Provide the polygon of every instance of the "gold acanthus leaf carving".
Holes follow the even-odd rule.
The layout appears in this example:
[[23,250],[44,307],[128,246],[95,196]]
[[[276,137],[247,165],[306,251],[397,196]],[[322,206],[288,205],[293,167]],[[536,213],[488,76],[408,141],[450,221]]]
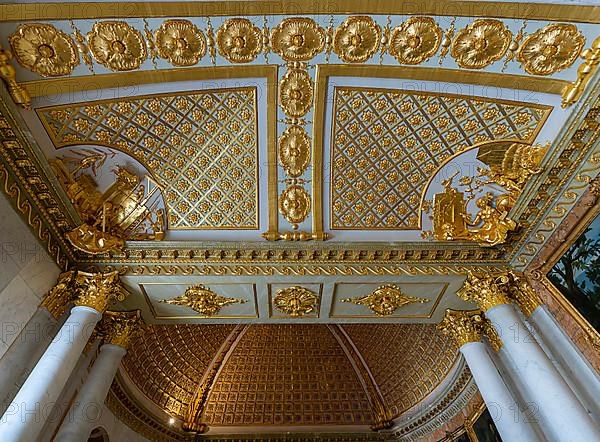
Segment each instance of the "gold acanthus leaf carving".
[[175,298],[162,300],[159,302],[174,305],[186,306],[203,315],[208,316],[213,316],[218,315],[222,307],[230,304],[237,303],[243,304],[248,300],[220,296],[218,294],[202,285],[195,285],[186,289],[184,294]]
[[76,45],[66,33],[49,24],[23,24],[18,27],[16,32],[9,37],[9,41],[17,61],[26,68],[44,77],[69,75],[80,62]]
[[419,64],[425,61],[435,54],[439,47],[442,39],[442,30],[433,18],[419,16],[410,18],[394,29],[391,35],[389,45],[389,54],[397,58],[400,63],[414,65]]
[[288,288],[282,289],[277,292],[273,300],[274,306],[281,312],[293,317],[300,317],[311,313],[315,311],[317,307],[319,299],[317,295],[309,289],[299,286],[294,286]]
[[298,185],[291,185],[283,191],[279,198],[279,211],[287,221],[293,224],[294,229],[297,229],[297,224],[305,220],[310,210],[310,196],[304,188]]
[[503,272],[495,274],[491,273],[480,274],[469,271],[466,279],[462,286],[457,292],[457,296],[466,301],[475,302],[480,309],[484,312],[498,305],[506,304],[510,304],[510,300],[507,293],[512,282],[509,273]]
[[305,130],[300,126],[296,125],[292,125],[287,128],[279,139],[279,160],[287,175],[294,178],[300,176],[306,169],[310,162],[310,154],[311,142],[309,137]]
[[87,35],[89,48],[96,60],[101,64],[113,71],[127,71],[137,69],[147,57],[146,44],[140,32],[125,22],[119,21],[104,21],[106,22],[95,23],[91,30]]
[[306,71],[299,69],[289,69],[280,82],[279,89],[279,102],[286,115],[292,118],[298,118],[304,116],[309,110],[312,105],[313,99],[313,82],[309,75]]
[[244,18],[233,18],[225,21],[218,30],[216,36],[217,47],[220,55],[224,57],[229,61],[235,63],[247,63],[253,61],[258,55],[262,51],[263,43],[261,30],[249,20]]
[[311,59],[319,53],[323,51],[326,38],[324,29],[320,26],[311,18],[286,18],[278,25],[272,29],[270,39],[272,49],[285,60],[294,62],[307,61]]
[[120,283],[118,270],[108,273],[89,273],[78,271],[75,277],[75,300],[74,302],[76,306],[83,306],[92,308],[101,313],[103,313],[111,303],[119,298],[120,294]]
[[580,55],[585,43],[585,38],[575,25],[569,24],[551,24],[526,37],[518,51],[517,58],[527,73],[534,75],[549,75],[562,70],[572,65]]
[[468,343],[475,342],[480,342],[484,333],[484,320],[479,310],[463,311],[459,310],[447,309],[442,322],[437,325],[437,328],[447,335],[452,337],[458,348]]
[[378,51],[381,39],[382,32],[380,26],[374,22],[372,18],[367,16],[354,16],[346,19],[336,30],[333,39],[333,50],[344,62],[355,63],[359,63],[367,61]]
[[190,66],[196,64],[205,54],[207,49],[205,36],[193,23],[187,20],[167,20],[161,24],[155,35],[155,43],[159,56],[167,60],[174,66]]
[[413,303],[423,303],[430,302],[430,299],[412,297],[404,294],[398,286],[389,284],[381,286],[370,293],[366,295],[354,298],[343,299],[342,302],[349,302],[358,305],[363,305],[369,308],[378,316],[387,316],[391,315],[398,309],[406,305]]
[[141,318],[140,310],[132,311],[109,311],[105,312],[99,326],[99,333],[104,343],[115,345],[127,349],[132,341],[143,332],[144,324]]
[[512,34],[501,21],[492,19],[477,20],[458,32],[453,40],[451,48],[451,54],[461,68],[475,69],[481,69],[501,59],[508,49],[512,39]]

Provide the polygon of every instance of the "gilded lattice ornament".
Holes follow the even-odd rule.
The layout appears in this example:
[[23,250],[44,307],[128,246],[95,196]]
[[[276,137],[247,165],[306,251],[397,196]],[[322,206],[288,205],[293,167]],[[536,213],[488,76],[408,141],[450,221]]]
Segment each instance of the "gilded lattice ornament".
[[349,302],[358,305],[364,305],[374,312],[378,316],[387,316],[391,315],[397,310],[409,304],[416,303],[425,303],[430,302],[430,299],[412,297],[404,294],[398,286],[394,285],[383,285],[366,295],[354,298],[343,299],[342,302]]
[[219,53],[229,61],[235,63],[247,63],[252,61],[262,52],[263,42],[261,30],[249,20],[244,18],[233,18],[225,21],[218,30],[216,36],[216,41]]
[[458,32],[454,38],[451,48],[451,54],[461,68],[475,69],[481,69],[501,59],[507,51],[512,39],[512,34],[507,28],[502,21],[490,19],[477,20]]
[[378,51],[382,33],[381,28],[371,17],[365,16],[353,16],[346,19],[336,30],[333,39],[333,47],[334,51],[344,62],[353,63],[361,63],[367,61]]
[[161,185],[167,211],[168,226],[172,229],[256,229],[258,224],[257,203],[258,193],[256,104],[256,87],[242,87],[228,89],[141,96],[123,100],[94,102],[69,106],[59,106],[40,109],[38,113],[56,147],[83,144],[100,144],[121,150],[144,163]]
[[174,305],[178,305],[188,307],[201,314],[207,316],[213,316],[218,315],[222,307],[230,304],[237,303],[243,304],[248,301],[244,299],[231,298],[220,296],[213,291],[201,285],[195,285],[186,289],[184,294],[175,298],[162,300],[159,302]]
[[107,273],[89,273],[78,271],[75,278],[75,298],[74,302],[76,306],[83,306],[92,308],[98,312],[103,313],[111,303],[119,298],[120,284],[118,271]]
[[527,73],[534,75],[549,75],[562,70],[572,65],[580,55],[585,43],[585,38],[575,25],[569,24],[550,24],[526,37],[518,51],[517,58]]
[[69,75],[80,62],[77,48],[69,35],[49,24],[22,24],[17,28],[16,32],[9,37],[10,44],[17,61],[26,68],[44,77]]
[[306,219],[310,211],[310,196],[304,188],[298,185],[291,185],[285,189],[279,197],[279,210],[286,220],[293,224],[293,228],[297,228],[297,225]]
[[300,176],[306,169],[310,162],[310,157],[311,141],[305,130],[301,126],[293,125],[287,128],[279,139],[279,160],[287,175],[294,178]]
[[278,290],[273,300],[273,303],[276,309],[285,314],[294,317],[299,317],[313,313],[317,309],[319,298],[315,293],[310,290],[300,286],[295,286],[279,290]]
[[389,44],[389,54],[397,58],[400,63],[414,65],[419,64],[425,61],[435,54],[439,47],[442,39],[442,30],[433,18],[417,16],[419,17],[411,17],[392,31]]
[[445,161],[471,146],[485,141],[505,138],[532,140],[550,111],[549,107],[525,103],[496,101],[486,98],[395,90],[348,87],[335,87],[331,156],[331,225],[333,229],[404,230],[421,229],[421,196],[426,185]]
[[286,18],[281,23],[271,30],[271,34],[270,41],[273,51],[279,54],[284,60],[293,62],[306,61],[311,59],[319,53],[323,51],[326,38],[324,29],[317,24],[312,18]]
[[174,66],[188,66],[195,65],[205,55],[207,47],[204,35],[193,23],[187,20],[165,20],[158,29],[155,34],[155,43],[159,56],[167,60]]
[[109,311],[105,312],[99,326],[99,334],[102,338],[104,343],[116,345],[128,350],[130,344],[137,336],[143,332],[144,325],[139,310],[133,311]]
[[506,285],[510,280],[509,274],[505,273],[499,274],[476,274],[470,271],[462,287],[457,292],[457,296],[466,301],[475,302],[480,309],[484,312],[495,306],[503,304],[511,304],[507,294],[507,290]]
[[481,312],[477,310],[469,311],[463,311],[448,309],[441,323],[437,327],[445,334],[451,336],[459,348],[468,343],[473,342],[480,342],[484,332],[484,320],[481,315]]
[[279,90],[279,103],[286,115],[292,118],[298,118],[304,116],[309,110],[312,105],[313,99],[313,82],[309,75],[305,70],[297,69],[289,69],[280,81]]
[[121,21],[107,21],[94,24],[91,31],[87,34],[88,46],[94,57],[98,62],[113,71],[126,71],[138,69],[147,56],[146,44],[140,32],[125,22]]

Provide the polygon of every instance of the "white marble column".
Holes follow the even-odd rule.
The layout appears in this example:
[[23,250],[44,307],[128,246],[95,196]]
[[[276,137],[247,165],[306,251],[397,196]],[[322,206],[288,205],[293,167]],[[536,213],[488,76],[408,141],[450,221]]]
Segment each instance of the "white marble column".
[[513,398],[488,352],[486,345],[481,340],[484,329],[483,320],[478,311],[471,312],[447,310],[444,320],[438,327],[445,333],[451,335],[459,346],[461,352],[464,357],[493,420],[504,441],[535,442],[540,440],[530,423],[521,418],[517,401]]
[[54,339],[36,365],[0,420],[0,440],[10,442],[31,442],[37,439],[51,411],[96,325],[109,302],[114,298],[118,274],[88,274],[81,272],[77,276],[78,297],[75,301],[76,305]]
[[525,326],[506,294],[511,281],[508,275],[470,275],[458,293],[463,299],[475,301],[491,322],[501,338],[504,348],[515,368],[514,375],[518,377],[526,396],[539,410],[541,428],[548,439],[563,442],[600,441],[600,431],[564,380]]

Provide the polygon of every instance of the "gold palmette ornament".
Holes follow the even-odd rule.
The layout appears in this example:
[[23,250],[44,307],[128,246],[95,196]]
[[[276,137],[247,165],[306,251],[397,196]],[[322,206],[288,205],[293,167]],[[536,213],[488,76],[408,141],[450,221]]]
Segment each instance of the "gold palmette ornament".
[[300,317],[311,313],[315,311],[317,307],[319,298],[315,293],[310,290],[300,286],[294,286],[288,288],[279,290],[274,297],[273,302],[276,309],[283,313],[293,317]]
[[527,73],[534,75],[549,75],[562,70],[572,65],[580,55],[585,43],[585,38],[575,25],[569,24],[550,24],[525,38],[517,54],[517,58]]
[[16,32],[9,37],[9,41],[17,61],[26,68],[44,77],[49,77],[69,75],[80,62],[77,47],[69,35],[49,24],[23,24],[18,27]]
[[490,19],[477,20],[458,32],[454,38],[451,48],[451,54],[461,68],[475,69],[481,69],[499,60],[504,56],[508,49],[512,39],[512,34],[501,21]]
[[141,33],[126,22],[118,21],[107,21],[94,24],[92,30],[87,34],[88,46],[94,57],[98,62],[113,71],[127,71],[137,69],[147,57],[146,45]]
[[310,162],[310,150],[311,144],[309,136],[301,126],[296,125],[292,125],[285,130],[279,140],[279,160],[287,175],[294,178],[300,176],[306,169]]
[[220,55],[224,57],[229,61],[235,63],[247,63],[252,61],[262,52],[262,34],[260,29],[249,20],[244,18],[235,18],[226,20],[217,31],[216,38],[217,47]]
[[419,64],[425,61],[435,54],[439,47],[442,39],[442,30],[433,18],[420,16],[410,18],[393,30],[390,39],[388,52],[397,59],[400,63],[414,65]]
[[353,63],[359,63],[367,61],[378,51],[382,34],[381,27],[373,21],[372,17],[364,16],[354,16],[346,19],[336,30],[333,39],[333,50],[344,62]]
[[206,40],[203,33],[191,22],[187,20],[168,20],[163,22],[155,34],[155,43],[159,56],[167,60],[174,66],[190,66],[196,64],[206,54]]
[[347,302],[359,305],[363,305],[367,307],[379,316],[387,316],[391,315],[398,309],[406,305],[413,303],[423,303],[430,302],[430,299],[412,297],[404,294],[398,286],[389,284],[381,286],[370,293],[366,295],[354,298],[343,299],[342,302]]
[[213,316],[218,315],[222,307],[230,304],[237,303],[242,304],[248,302],[243,299],[230,298],[221,296],[202,285],[195,285],[186,289],[185,293],[181,296],[170,299],[162,300],[159,302],[174,305],[178,305],[188,307],[201,314],[207,316]]
[[292,118],[298,118],[303,116],[309,111],[313,101],[313,82],[309,75],[305,70],[297,69],[289,69],[280,82],[279,89],[279,103],[286,115]]
[[271,46],[274,52],[278,53],[285,61],[298,62],[309,61],[324,49],[326,37],[324,29],[320,26],[311,18],[286,18],[279,25],[272,29],[270,39]]
[[296,229],[298,224],[305,220],[310,210],[310,196],[303,187],[296,185],[291,185],[285,189],[279,197],[279,210],[280,212],[288,222],[292,223],[294,228]]

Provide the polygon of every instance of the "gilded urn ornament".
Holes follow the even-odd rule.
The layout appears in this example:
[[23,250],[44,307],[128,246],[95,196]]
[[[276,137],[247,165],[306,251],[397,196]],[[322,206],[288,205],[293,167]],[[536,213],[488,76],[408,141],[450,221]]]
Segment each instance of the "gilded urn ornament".
[[310,196],[303,187],[296,185],[291,185],[283,191],[279,198],[279,210],[286,220],[295,225],[294,227],[306,219],[310,210]]
[[481,69],[499,60],[504,56],[508,49],[512,39],[512,34],[501,21],[492,19],[481,19],[474,22],[459,31],[452,42],[451,51],[452,56],[460,67],[470,69]]
[[396,58],[400,63],[414,65],[419,64],[425,61],[435,54],[439,47],[442,39],[442,30],[433,18],[419,16],[410,18],[393,30],[390,38],[389,49],[389,53]]
[[203,315],[208,316],[214,316],[218,314],[223,306],[235,303],[243,304],[248,301],[241,299],[224,297],[219,295],[202,285],[195,285],[188,287],[183,295],[170,299],[161,300],[160,302],[175,305],[186,306]]
[[286,18],[279,25],[272,29],[270,39],[273,50],[281,56],[284,60],[294,62],[310,60],[318,54],[323,51],[325,43],[325,30],[320,26],[311,18]]
[[406,305],[413,303],[425,303],[430,301],[429,299],[412,297],[404,294],[397,285],[382,285],[367,295],[354,298],[343,299],[342,302],[349,302],[358,305],[363,305],[369,308],[378,316],[387,316],[391,315],[398,309]]
[[378,51],[381,38],[381,27],[373,21],[372,17],[364,16],[354,16],[348,18],[336,29],[333,40],[333,47],[334,51],[344,62],[353,63],[359,63],[367,61]]
[[310,161],[310,150],[311,146],[309,137],[305,130],[300,126],[296,125],[292,125],[287,128],[279,139],[279,160],[287,175],[294,178],[300,176],[308,166]]
[[206,54],[206,39],[202,32],[191,22],[187,20],[167,20],[161,24],[155,35],[155,43],[159,56],[167,60],[174,66],[189,66],[194,65]]
[[216,38],[219,54],[224,57],[229,61],[235,63],[247,63],[253,61],[260,53],[263,47],[261,30],[253,24],[250,20],[243,18],[233,18],[225,21],[217,31]]
[[562,70],[572,65],[580,55],[585,43],[585,38],[574,24],[550,24],[525,38],[517,54],[517,58],[527,73],[534,75],[549,75]]
[[126,71],[138,69],[147,56],[146,45],[140,32],[125,22],[119,21],[107,21],[96,23],[87,35],[89,48],[96,60],[101,64],[113,71]]
[[319,299],[317,295],[310,290],[300,286],[295,286],[279,290],[272,301],[276,309],[285,314],[294,317],[300,317],[314,312],[317,308]]
[[79,63],[79,58],[77,48],[69,35],[49,24],[23,24],[18,27],[16,32],[9,37],[10,44],[17,61],[26,68],[44,77],[62,76],[70,74]]
[[306,71],[298,69],[289,69],[280,82],[279,89],[279,102],[286,115],[292,118],[298,118],[304,116],[309,110],[312,105],[313,95],[313,82],[309,75]]

